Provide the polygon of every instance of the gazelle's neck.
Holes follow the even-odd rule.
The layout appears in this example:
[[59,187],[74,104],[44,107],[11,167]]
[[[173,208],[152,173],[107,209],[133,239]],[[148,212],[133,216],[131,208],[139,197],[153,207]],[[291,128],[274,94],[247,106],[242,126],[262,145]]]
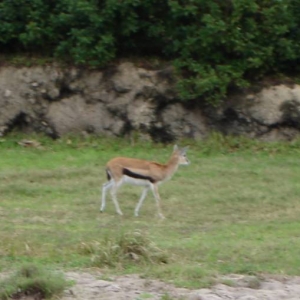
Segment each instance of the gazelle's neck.
[[166,180],[170,179],[177,170],[179,165],[179,160],[178,156],[173,153],[168,161],[165,166],[166,166],[166,171],[165,169],[166,175]]

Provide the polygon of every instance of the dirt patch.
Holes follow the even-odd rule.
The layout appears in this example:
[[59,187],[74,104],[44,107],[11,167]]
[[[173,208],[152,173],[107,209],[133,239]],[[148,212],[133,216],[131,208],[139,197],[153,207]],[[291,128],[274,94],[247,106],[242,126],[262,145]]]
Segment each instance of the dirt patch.
[[91,300],[97,299],[114,300],[140,300],[144,299],[159,300],[164,299],[197,300],[221,300],[225,299],[238,300],[300,300],[300,277],[257,278],[252,276],[233,275],[222,278],[221,281],[228,284],[218,284],[209,289],[190,290],[183,288],[178,288],[160,281],[156,280],[143,279],[136,275],[119,276],[108,280],[101,280],[101,274],[95,274],[75,272],[66,272],[66,278],[75,282],[73,286],[64,293],[62,300],[80,299]]
[[[170,284],[165,283],[159,280],[145,279],[137,275],[117,276],[104,281],[101,273],[75,272],[66,272],[65,277],[75,283],[71,287],[64,292],[62,296],[57,299],[64,300],[101,300],[141,300],[145,299],[154,300],[250,300],[300,300],[300,277],[267,276],[263,277],[236,275],[229,275],[219,279],[221,283],[217,284],[213,287],[194,290],[183,288],[178,288]],[[20,294],[12,299],[31,300],[40,300],[42,295],[23,295]],[[0,274],[0,278],[4,278],[8,274]]]

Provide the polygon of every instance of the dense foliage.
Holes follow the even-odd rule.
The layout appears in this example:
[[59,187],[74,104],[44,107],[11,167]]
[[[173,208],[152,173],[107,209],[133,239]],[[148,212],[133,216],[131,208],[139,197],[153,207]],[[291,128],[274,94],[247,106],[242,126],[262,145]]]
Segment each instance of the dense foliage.
[[154,55],[174,62],[181,80],[178,86],[182,99],[199,99],[204,97],[212,101],[223,98],[231,87],[242,87],[247,85],[248,81],[272,72],[295,72],[299,70],[300,52],[300,0],[94,0],[2,0],[0,4],[0,46],[3,52],[16,53],[37,53],[67,59],[74,63],[95,66],[104,66],[115,58],[131,55]]

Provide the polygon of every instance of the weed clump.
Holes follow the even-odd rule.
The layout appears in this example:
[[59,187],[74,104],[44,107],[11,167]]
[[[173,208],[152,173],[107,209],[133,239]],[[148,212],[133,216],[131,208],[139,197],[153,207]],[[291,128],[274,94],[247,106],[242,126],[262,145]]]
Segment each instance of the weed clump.
[[1,281],[0,282],[0,300],[15,299],[21,299],[25,296],[32,296],[36,299],[47,299],[59,294],[68,286],[68,283],[60,273],[55,273],[40,267],[32,264],[28,264],[23,266],[13,274],[9,277]]
[[80,252],[84,254],[90,254],[91,256],[92,265],[95,266],[124,267],[129,264],[143,264],[141,263],[150,264],[168,264],[169,258],[166,252],[159,248],[150,240],[146,234],[139,231],[133,231],[135,232],[121,233],[120,235],[112,237],[106,236],[102,242],[95,241],[90,243],[82,243],[80,246]]

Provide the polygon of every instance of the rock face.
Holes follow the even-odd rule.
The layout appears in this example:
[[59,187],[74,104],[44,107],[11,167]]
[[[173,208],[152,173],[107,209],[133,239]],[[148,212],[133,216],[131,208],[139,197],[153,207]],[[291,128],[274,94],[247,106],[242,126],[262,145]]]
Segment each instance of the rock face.
[[289,140],[299,136],[300,122],[300,85],[289,86],[281,84],[279,85],[271,86],[262,89],[256,93],[245,93],[232,97],[221,109],[209,112],[212,121],[217,127],[221,131],[226,134],[232,134],[245,135],[250,137],[268,140]]
[[240,134],[256,138],[271,139],[291,139],[299,135],[300,129],[300,86],[294,86],[278,85],[265,88],[255,93],[243,93],[233,96],[223,106],[216,108],[186,105],[179,102],[174,90],[174,81],[171,68],[160,70],[150,70],[138,67],[129,62],[102,70],[83,70],[79,68],[63,69],[56,66],[34,67],[28,68],[4,67],[0,68],[0,136],[15,128],[28,132],[42,132],[54,138],[70,133],[88,133],[92,134],[121,136],[137,133],[144,138],[162,142],[171,142],[179,138],[186,137],[194,139],[202,139],[212,131],[219,131],[225,134]]

